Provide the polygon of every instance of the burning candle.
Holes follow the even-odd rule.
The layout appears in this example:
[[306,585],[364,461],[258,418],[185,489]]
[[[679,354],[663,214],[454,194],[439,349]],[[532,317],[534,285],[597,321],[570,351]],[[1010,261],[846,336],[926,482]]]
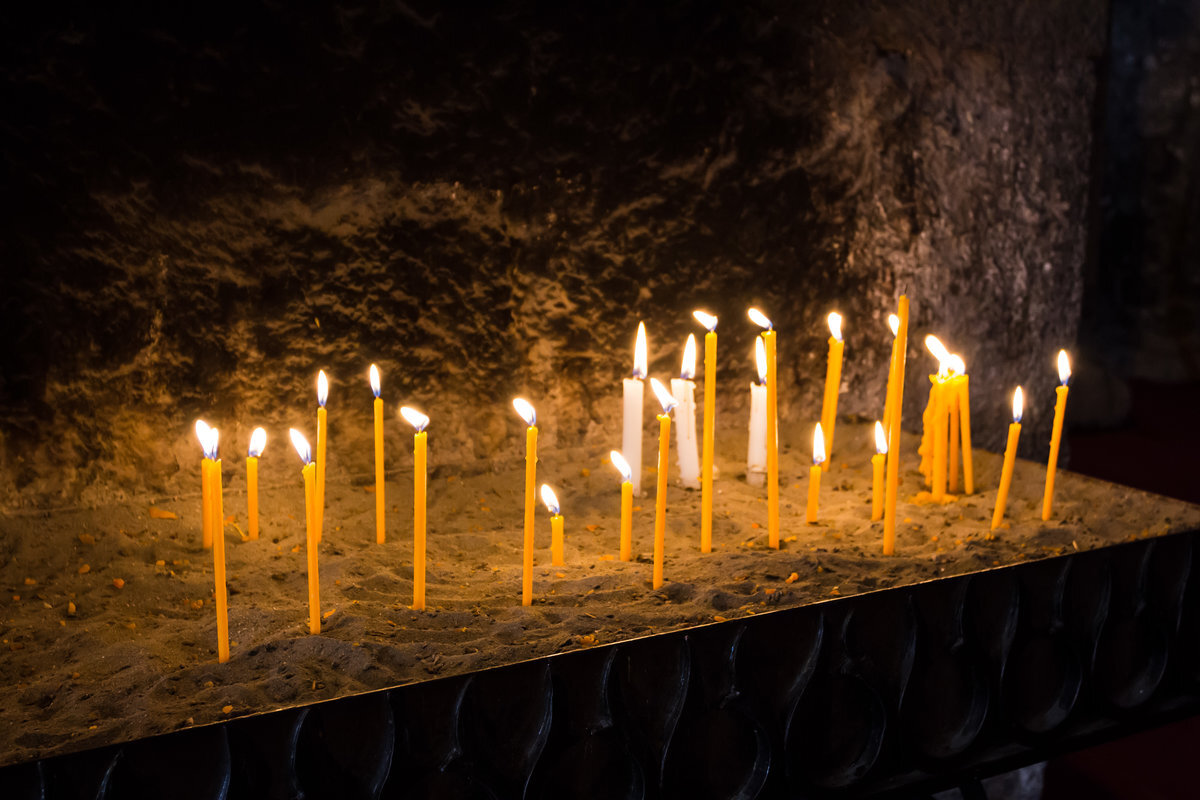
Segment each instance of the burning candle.
[[832,462],[833,444],[838,398],[840,388],[844,343],[841,330],[843,317],[836,312],[832,312],[826,317],[831,335],[828,341],[829,347],[827,359],[827,369],[821,418],[821,425],[825,438],[825,452],[827,457],[824,461],[824,469],[828,470]]
[[1008,493],[1011,483],[1014,467],[1023,411],[1023,394],[1019,385],[1014,392],[1013,401],[1013,421],[1009,426],[1007,442],[1003,463],[1002,472],[991,527],[992,531],[997,528],[1004,516]]
[[629,461],[632,471],[633,492],[641,497],[642,434],[642,418],[644,403],[644,379],[647,373],[647,343],[644,323],[639,322],[635,343],[632,377],[623,380],[623,428],[622,451]]
[[290,429],[289,433],[292,443],[304,465],[302,471],[305,488],[306,510],[306,547],[308,582],[309,622],[310,634],[320,634],[321,624],[319,590],[317,522],[317,505],[316,466],[313,461],[311,449],[308,441],[297,429]]
[[385,541],[385,477],[383,439],[383,402],[381,398],[381,383],[379,370],[375,364],[371,364],[369,370],[369,380],[374,397],[373,408],[375,459],[376,507],[376,527],[377,543],[382,545]]
[[206,438],[206,454],[210,462],[209,512],[210,516],[209,527],[214,560],[215,602],[217,617],[218,660],[220,664],[229,661],[229,644],[224,542],[223,529],[223,496],[221,462],[219,455],[219,432],[217,428],[208,428]]
[[965,494],[972,494],[974,490],[973,469],[973,454],[971,437],[970,422],[969,377],[966,371],[965,363],[959,355],[951,355],[951,368],[956,374],[954,381],[956,397],[955,407],[959,415],[959,431],[961,439],[963,480],[963,486]]
[[894,555],[895,543],[896,505],[898,496],[901,425],[903,400],[903,385],[906,363],[909,304],[907,296],[903,295],[899,298],[898,311],[899,322],[893,349],[893,358],[891,368],[893,376],[890,389],[892,413],[889,422],[888,451],[883,544],[883,555]]
[[885,431],[890,430],[890,420],[891,412],[892,392],[891,388],[894,380],[893,370],[895,363],[896,355],[895,351],[899,326],[899,317],[895,314],[888,314],[888,324],[893,337],[892,352],[891,359],[889,365],[888,377],[885,392],[885,404],[883,416],[883,426]]
[[203,451],[202,468],[202,545],[205,549],[212,547],[212,509],[211,502],[213,477],[212,472],[212,467],[215,457],[215,445],[212,441],[211,429],[204,420],[198,419],[195,424],[195,431]]
[[749,308],[748,315],[751,320],[765,330],[759,336],[763,339],[767,366],[766,376],[767,390],[766,430],[768,509],[768,536],[770,548],[779,549],[779,490],[778,469],[776,348],[775,335],[772,322],[758,308]]
[[747,480],[750,485],[762,485],[765,476],[767,455],[766,446],[766,392],[766,356],[762,337],[755,337],[755,357],[759,382],[750,382],[750,397],[751,395],[747,463]]
[[814,430],[813,463],[810,469],[806,516],[806,522],[812,524],[817,522],[820,480],[824,462],[826,461],[825,440],[821,424],[817,423]]
[[426,564],[426,543],[427,435],[425,429],[429,422],[429,417],[419,411],[405,406],[400,409],[401,416],[415,428],[414,441],[414,575],[413,589],[414,593],[413,610],[425,610]]
[[658,471],[652,588],[657,589],[663,584],[663,564],[665,544],[665,527],[667,482],[670,430],[670,412],[677,404],[676,400],[657,379],[651,378],[651,386],[663,410],[657,417],[660,425]]
[[1068,392],[1068,384],[1071,373],[1068,355],[1065,350],[1059,350],[1057,364],[1060,381],[1060,386],[1056,388],[1056,400],[1044,494],[1042,516],[1044,522],[1051,518],[1056,471]]
[[704,385],[704,406],[701,485],[702,490],[701,511],[701,551],[707,553],[711,551],[712,531],[712,490],[714,462],[716,359],[717,335],[715,331],[718,321],[717,317],[697,309],[693,314],[694,318],[708,330],[705,336]]
[[551,515],[551,558],[553,566],[560,566],[564,565],[563,551],[564,547],[563,536],[563,518],[560,512],[560,507],[555,493],[548,484],[542,484],[540,491],[542,500]]
[[885,479],[884,472],[886,457],[888,450],[888,444],[882,423],[877,421],[874,429],[875,437],[876,454],[871,458],[873,475],[872,492],[872,512],[871,521],[879,521],[883,515],[884,487]]
[[632,556],[632,540],[631,533],[632,511],[632,482],[630,466],[619,451],[614,450],[609,453],[612,464],[620,474],[622,478],[621,489],[620,557],[621,561],[630,561]]
[[534,539],[534,522],[535,488],[537,453],[537,439],[536,412],[532,405],[522,398],[516,398],[512,401],[515,410],[527,425],[526,449],[525,496],[522,589],[522,604],[529,607],[532,602],[532,579]]
[[327,427],[327,414],[326,403],[329,389],[328,380],[323,370],[318,372],[317,393],[319,405],[317,417],[316,489],[314,512],[316,539],[318,543],[322,540],[325,491]]
[[671,393],[679,402],[676,412],[676,431],[678,450],[679,479],[682,486],[694,489],[700,488],[699,476],[700,472],[696,434],[695,415],[694,380],[696,355],[696,344],[694,335],[689,334],[686,341],[682,360],[680,378],[671,380]]
[[265,428],[258,427],[253,430],[249,445],[247,463],[248,535],[251,540],[257,540],[259,536],[258,476],[258,459],[265,448],[267,438]]
[[939,361],[937,374],[930,376],[931,384],[930,396],[925,415],[925,433],[923,437],[924,455],[932,454],[931,463],[927,458],[922,461],[923,466],[929,464],[928,478],[932,486],[931,497],[936,501],[942,501],[946,495],[950,392],[948,385],[951,375],[948,367],[950,355],[936,336],[927,335],[925,341],[926,347]]

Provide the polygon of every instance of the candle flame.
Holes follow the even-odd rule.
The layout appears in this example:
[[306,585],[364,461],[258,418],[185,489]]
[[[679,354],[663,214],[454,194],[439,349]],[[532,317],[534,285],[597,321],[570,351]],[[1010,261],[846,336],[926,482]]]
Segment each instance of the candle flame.
[[1023,416],[1023,393],[1022,389],[1019,385],[1015,391],[1013,397],[1013,419],[1014,423],[1020,423]]
[[621,475],[623,482],[632,482],[632,471],[630,466],[626,460],[619,451],[614,450],[610,452],[610,459],[612,464]]
[[415,428],[418,433],[424,430],[428,424],[430,420],[428,416],[417,410],[403,405],[400,409],[401,416],[411,425]]
[[682,360],[681,373],[681,378],[685,380],[691,380],[695,377],[696,354],[696,341],[693,334],[689,334],[685,344],[684,352]]
[[1057,366],[1061,384],[1066,386],[1069,380],[1071,373],[1070,363],[1068,355],[1065,350],[1060,350],[1057,359]]
[[826,459],[826,455],[823,434],[821,424],[817,423],[814,430],[813,449],[813,464],[816,465],[822,464]]
[[319,405],[323,408],[326,404],[329,387],[328,380],[326,375],[322,369],[318,372],[317,387],[317,393]]
[[718,317],[701,310],[694,310],[693,317],[710,332],[714,332],[718,322]]
[[959,355],[955,354],[951,354],[947,360],[946,366],[949,372],[959,375],[966,375],[965,363]]
[[215,460],[219,459],[219,431],[215,426],[209,430],[209,445],[206,452],[209,458]]
[[203,419],[197,419],[195,425],[195,431],[198,439],[206,458],[209,457],[209,449],[210,427]]
[[250,440],[248,451],[249,457],[259,457],[265,448],[267,437],[265,429],[261,427],[256,427],[253,431]]
[[765,316],[765,314],[756,307],[750,307],[747,313],[751,321],[768,331],[773,329],[773,324],[771,320]]
[[898,336],[899,326],[899,317],[895,314],[888,314],[888,325],[894,337]]
[[375,364],[371,364],[369,370],[369,377],[371,388],[375,397],[379,399],[381,392],[381,387],[380,374],[378,368]]
[[533,406],[527,400],[518,397],[513,399],[512,403],[514,408],[520,417],[526,422],[527,426],[532,427],[536,424],[536,412]]
[[755,352],[756,366],[760,384],[765,384],[767,375],[767,362],[765,348],[762,337],[760,336],[756,338]]
[[924,343],[926,347],[933,356],[941,363],[945,363],[951,355],[945,347],[936,336],[930,334],[925,337]]
[[839,342],[843,340],[841,329],[843,318],[838,312],[831,312],[827,317],[827,321],[832,337]]
[[634,363],[632,375],[636,378],[645,379],[648,370],[646,333],[644,323],[639,322],[635,343]]
[[882,425],[880,421],[875,422],[875,437],[876,449],[878,454],[886,454],[888,450],[888,441]]
[[650,378],[651,386],[659,402],[663,409],[663,414],[669,414],[672,409],[678,404],[677,401],[662,384],[655,378]]
[[305,466],[312,462],[311,448],[308,441],[304,435],[294,428],[289,430],[289,435],[293,445]]
[[549,512],[553,515],[560,515],[560,508],[558,500],[554,492],[548,484],[542,484],[540,491],[541,497]]

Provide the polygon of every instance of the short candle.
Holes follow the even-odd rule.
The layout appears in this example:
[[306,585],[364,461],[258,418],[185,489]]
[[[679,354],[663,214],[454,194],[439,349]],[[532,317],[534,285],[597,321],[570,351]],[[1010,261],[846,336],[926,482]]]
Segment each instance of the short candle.
[[632,557],[632,483],[630,466],[626,460],[619,451],[613,450],[610,454],[610,460],[615,469],[620,473],[622,480],[621,487],[621,506],[620,539],[619,543],[620,551],[620,561],[630,561]]
[[542,484],[540,491],[543,502],[551,515],[551,560],[553,566],[560,566],[564,564],[563,552],[564,548],[563,519],[556,494],[548,484]]
[[878,521],[883,517],[884,496],[884,485],[885,481],[884,472],[888,443],[882,423],[877,421],[874,428],[876,453],[871,459],[873,476],[872,489],[872,510],[871,521]]
[[818,518],[818,507],[820,480],[826,458],[824,443],[825,439],[821,424],[817,423],[814,429],[813,458],[813,463],[810,468],[808,493],[806,513],[806,522],[810,524],[816,523]]

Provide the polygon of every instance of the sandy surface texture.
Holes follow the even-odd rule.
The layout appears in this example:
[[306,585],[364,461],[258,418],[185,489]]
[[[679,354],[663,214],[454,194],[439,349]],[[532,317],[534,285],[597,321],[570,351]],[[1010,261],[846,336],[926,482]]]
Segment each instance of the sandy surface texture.
[[308,635],[302,487],[298,460],[276,439],[263,454],[262,538],[247,542],[244,486],[240,463],[225,468],[225,511],[232,660],[217,664],[212,553],[200,546],[199,494],[148,498],[105,507],[5,516],[0,544],[0,762],[11,763],[380,687],[388,687],[780,608],[1200,526],[1200,508],[1060,471],[1055,520],[1040,522],[1044,466],[1019,461],[1008,507],[1010,524],[988,535],[1001,459],[975,452],[977,493],[941,506],[913,504],[919,485],[916,436],[906,439],[897,557],[881,557],[881,523],[869,523],[871,443],[867,425],[838,425],[833,469],[822,478],[819,524],[804,524],[811,434],[798,428],[782,432],[782,546],[775,552],[767,547],[765,491],[746,485],[744,432],[719,439],[713,554],[698,552],[700,493],[670,486],[664,587],[650,589],[654,513],[652,442],[646,441],[648,496],[635,499],[633,562],[618,561],[619,480],[600,448],[543,451],[538,475],[557,489],[566,521],[566,566],[550,567],[548,514],[538,506],[534,606],[520,606],[523,442],[512,441],[509,468],[475,473],[437,462],[436,437],[431,443],[428,612],[412,612],[411,456],[396,455],[387,486],[388,541],[376,545],[371,478],[331,466],[324,541],[320,548],[322,634]]

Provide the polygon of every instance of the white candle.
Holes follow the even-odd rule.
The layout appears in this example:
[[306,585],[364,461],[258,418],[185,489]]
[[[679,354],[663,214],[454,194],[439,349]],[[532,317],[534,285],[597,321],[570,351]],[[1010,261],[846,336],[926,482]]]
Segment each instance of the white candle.
[[622,452],[631,466],[633,494],[641,496],[642,444],[644,395],[644,379],[647,373],[647,349],[644,323],[639,322],[635,346],[634,364],[632,377],[623,380],[623,396],[624,402]]
[[747,482],[754,486],[762,486],[765,481],[767,453],[766,444],[767,388],[765,384],[766,372],[766,357],[762,337],[756,337],[755,352],[759,381],[750,383],[751,397],[751,409],[749,431],[747,465]]
[[680,378],[671,380],[671,393],[679,401],[676,410],[676,430],[680,484],[686,488],[700,489],[698,447],[696,431],[695,414],[694,381],[696,354],[695,335],[689,334],[686,343],[682,363]]

